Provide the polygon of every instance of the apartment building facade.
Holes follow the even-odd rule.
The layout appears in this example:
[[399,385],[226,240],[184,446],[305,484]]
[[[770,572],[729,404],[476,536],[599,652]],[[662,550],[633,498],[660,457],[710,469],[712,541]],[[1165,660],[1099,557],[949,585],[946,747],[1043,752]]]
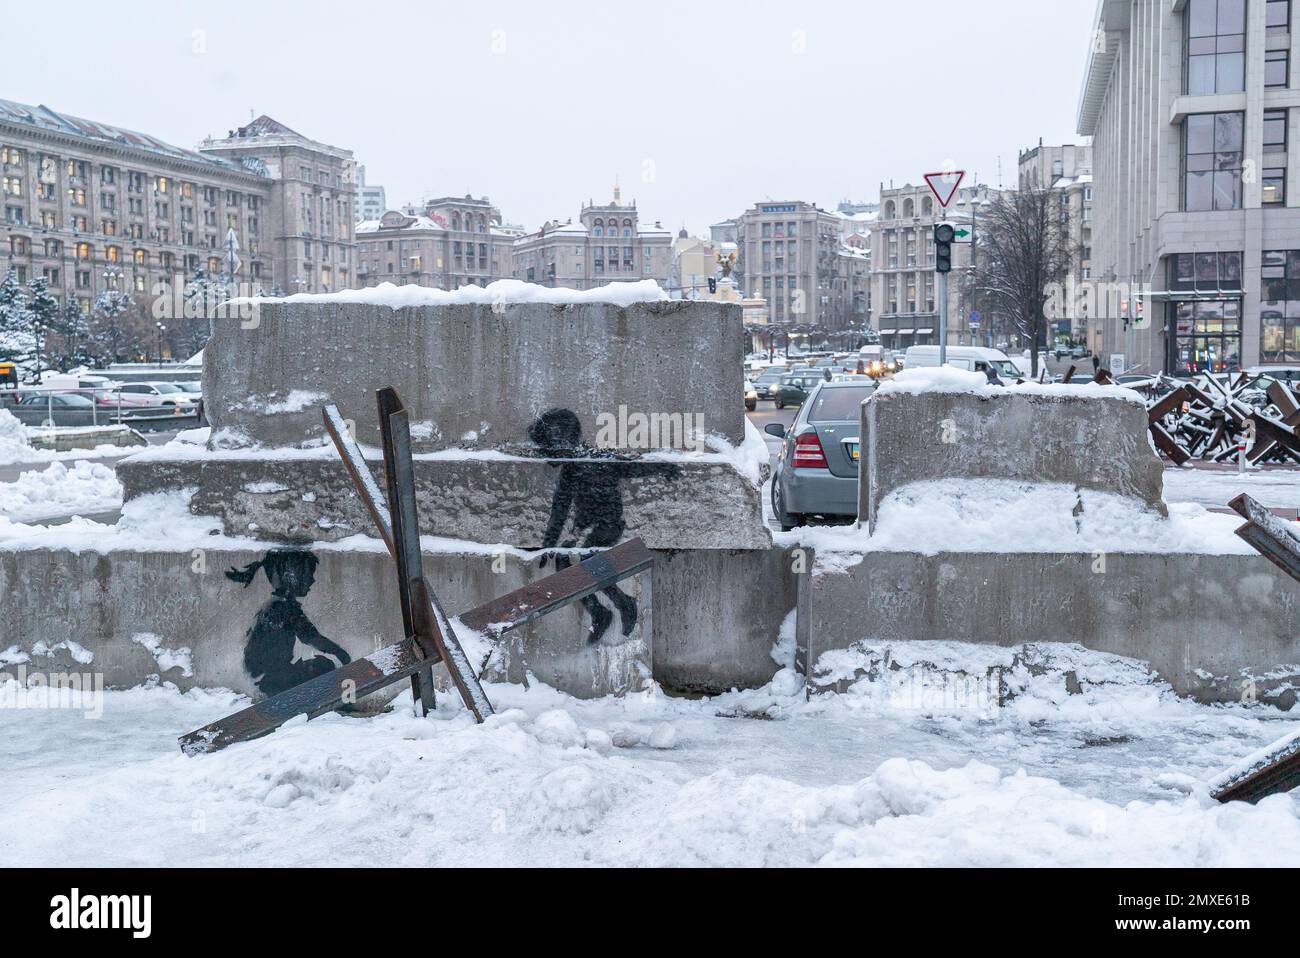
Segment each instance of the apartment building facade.
[[617,282],[628,282],[651,279],[668,289],[673,269],[673,235],[658,222],[649,227],[641,223],[635,201],[629,204],[623,202],[619,188],[615,187],[613,198],[609,204],[599,205],[590,202],[582,208],[578,223],[549,221],[540,230],[516,239],[513,248],[513,278],[539,285],[577,289],[589,289]]
[[831,331],[849,329],[856,319],[853,296],[844,279],[841,261],[841,217],[804,201],[760,202],[737,219],[737,244],[739,252],[736,274],[737,282],[750,298],[762,298],[768,302],[770,321],[774,324],[823,327]]
[[1144,289],[1143,309],[1101,320],[1100,345],[1115,366],[1173,373],[1300,364],[1300,165],[1292,158],[1300,141],[1300,88],[1293,71],[1300,53],[1300,37],[1293,0],[1103,0],[1099,3],[1079,110],[1078,133],[1093,137],[1096,191],[1092,275],[1100,283]]
[[0,188],[4,211],[3,255],[23,282],[43,275],[60,301],[76,300],[88,314],[95,299],[107,289],[130,293],[139,303],[150,298],[157,285],[191,277],[200,267],[216,278],[226,273],[226,236],[234,229],[242,265],[235,279],[271,290],[275,269],[272,221],[279,195],[266,168],[258,162],[213,156],[172,146],[151,136],[35,106],[0,101]]
[[204,155],[260,169],[271,183],[271,198],[265,244],[272,256],[272,287],[283,292],[328,292],[351,288],[355,280],[356,166],[352,151],[311,140],[264,114],[222,139],[206,139],[199,148]]
[[[938,276],[935,266],[934,226],[944,221],[972,228],[978,242],[980,212],[994,200],[994,191],[985,186],[961,187],[945,213],[927,185],[909,185],[881,189],[880,209],[870,235],[871,303],[872,322],[886,348],[902,350],[914,345],[938,345],[940,321]],[[954,247],[953,270],[948,283],[948,345],[987,345],[994,332],[976,290],[971,289],[966,277],[974,263],[976,244],[960,243]]]
[[443,197],[427,201],[422,212],[386,211],[379,219],[360,222],[356,227],[358,285],[366,287],[383,283],[410,284],[450,290],[469,285],[483,286],[512,275],[512,250],[515,234],[503,228],[501,213],[487,198]]

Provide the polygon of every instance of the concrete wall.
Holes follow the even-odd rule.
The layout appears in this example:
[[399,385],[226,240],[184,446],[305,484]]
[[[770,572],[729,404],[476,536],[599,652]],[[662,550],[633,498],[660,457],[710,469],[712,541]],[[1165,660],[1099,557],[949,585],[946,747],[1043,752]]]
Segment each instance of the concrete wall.
[[[30,659],[29,669],[102,672],[109,687],[131,687],[155,673],[182,687],[226,687],[255,696],[262,694],[244,664],[251,631],[273,596],[268,573],[257,569],[246,587],[225,574],[265,558],[266,552],[227,551],[150,553],[27,549],[0,552],[0,620],[7,624],[0,646],[0,671],[12,671],[13,652],[30,655],[39,642],[53,648],[70,639],[94,654],[89,666],[76,663],[67,647]],[[636,602],[638,618],[631,635],[624,638],[617,613],[599,643],[592,644],[589,613],[576,603],[506,636],[486,675],[522,684],[529,675],[581,698],[642,690],[651,676],[672,690],[709,693],[766,684],[778,667],[770,656],[783,620],[794,608],[793,564],[781,549],[763,552],[657,552],[654,570],[619,585]],[[395,568],[386,553],[317,550],[314,582],[299,601],[306,619],[355,658],[401,638]],[[554,572],[517,556],[425,554],[426,572],[448,615],[456,615]],[[165,649],[191,649],[192,675],[160,667],[155,656],[132,637],[154,634]]]
[[645,414],[701,415],[704,430],[737,443],[743,438],[742,372],[739,361],[745,350],[741,308],[719,303],[654,303],[621,308],[604,304],[575,305],[433,306],[400,309],[360,304],[263,304],[254,320],[218,320],[205,355],[204,394],[215,441],[232,445],[295,446],[324,437],[319,407],[332,401],[355,423],[362,444],[378,445],[375,389],[391,385],[397,389],[411,413],[416,452],[458,447],[516,450],[527,446],[529,426],[545,411],[558,407],[575,412],[588,442],[595,442],[599,414],[617,415],[620,406]]
[[[94,654],[90,665],[78,665],[66,649],[31,658],[28,669],[101,672],[108,687],[134,687],[154,672],[182,687],[225,687],[254,696],[263,695],[245,664],[246,651],[266,619],[258,617],[272,603],[272,587],[265,569],[256,571],[247,587],[227,577],[226,570],[246,568],[268,553],[226,551],[158,553],[27,550],[0,552],[0,620],[6,624],[0,654],[13,647],[29,656],[40,641],[52,648],[70,639]],[[619,586],[637,602],[638,620],[630,636],[624,637],[617,615],[599,643],[592,643],[587,612],[576,604],[526,626],[504,639],[487,675],[521,683],[528,674],[581,698],[621,693],[642,688],[650,672],[653,622],[649,576],[641,575]],[[315,552],[314,581],[298,601],[306,620],[355,659],[401,639],[402,631],[395,568],[386,553],[321,551]],[[446,612],[454,616],[554,572],[535,563],[506,555],[494,568],[493,557],[438,554],[425,556],[426,572]],[[156,655],[132,637],[154,635],[166,650],[189,648],[193,675],[160,667]],[[288,645],[307,659],[318,653],[302,641],[310,628],[299,620],[297,641]],[[282,602],[268,617],[282,621],[292,606]],[[0,659],[0,672],[13,668]]]
[[769,682],[780,666],[771,656],[785,618],[796,609],[798,581],[795,558],[788,549],[772,549],[760,552],[677,552],[660,554],[652,576],[656,598],[654,648],[656,679],[672,690],[695,693],[720,693],[736,688],[757,688]]
[[1039,396],[1016,392],[1001,393],[995,398],[956,392],[911,393],[889,390],[876,394],[862,406],[863,447],[858,513],[875,528],[879,505],[892,492],[912,483],[953,478],[990,478],[1066,484],[1133,497],[1164,514],[1162,464],[1148,442],[1147,414],[1141,405],[1116,398]]
[[1262,558],[1244,556],[1107,554],[1103,574],[1096,573],[1092,555],[947,554],[934,557],[905,553],[874,553],[849,571],[812,576],[806,632],[811,660],[864,639],[881,642],[948,640],[1006,646],[1045,641],[1066,642],[1146,661],[1179,692],[1204,701],[1241,701],[1244,681],[1253,677],[1260,699],[1292,708],[1300,681],[1300,586]]
[[[726,464],[680,462],[675,464],[608,460],[572,462],[562,467],[547,460],[485,459],[415,460],[417,496],[422,534],[491,545],[505,544],[524,549],[546,548],[544,540],[561,481],[573,476],[574,509],[583,509],[583,521],[570,520],[561,545],[574,527],[622,529],[617,541],[640,537],[656,549],[768,549],[772,536],[764,525],[760,489]],[[118,464],[126,499],[196,486],[190,509],[196,514],[220,517],[228,535],[286,542],[336,541],[358,534],[374,535],[373,524],[338,458],[284,459],[211,456],[202,459],[167,460],[154,456]],[[383,462],[372,462],[371,472],[382,478]]]

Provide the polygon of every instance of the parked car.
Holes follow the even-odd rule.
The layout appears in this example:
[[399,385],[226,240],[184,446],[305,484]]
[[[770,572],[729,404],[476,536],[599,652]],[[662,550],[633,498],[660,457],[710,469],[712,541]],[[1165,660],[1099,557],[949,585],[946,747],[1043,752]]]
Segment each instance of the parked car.
[[766,432],[784,441],[771,484],[772,509],[777,520],[785,532],[804,524],[813,516],[835,520],[856,519],[858,508],[858,473],[860,454],[860,411],[862,403],[876,391],[877,383],[871,381],[824,383],[816,386],[788,430],[780,424],[768,424]]
[[823,375],[807,372],[793,374],[783,377],[776,391],[775,400],[777,409],[783,409],[787,406],[801,406],[815,387],[826,380]]
[[11,410],[12,414],[27,426],[40,426],[48,424],[77,427],[93,425],[97,420],[95,404],[89,397],[70,393],[55,393],[37,394],[28,392]]
[[756,410],[758,398],[758,395],[753,384],[747,380],[744,383],[744,402],[746,410],[752,412]]
[[162,382],[127,383],[109,393],[114,404],[125,406],[160,407],[177,407],[177,411],[193,411],[196,400],[175,384]]

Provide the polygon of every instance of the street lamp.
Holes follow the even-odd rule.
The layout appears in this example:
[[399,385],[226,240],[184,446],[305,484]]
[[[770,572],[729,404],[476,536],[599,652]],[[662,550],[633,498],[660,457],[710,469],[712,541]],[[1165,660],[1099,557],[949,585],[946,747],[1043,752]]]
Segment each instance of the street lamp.
[[166,330],[166,326],[160,322],[156,323],[157,337],[157,363],[160,367],[162,363],[162,357],[161,353],[162,347],[162,340],[163,334]]

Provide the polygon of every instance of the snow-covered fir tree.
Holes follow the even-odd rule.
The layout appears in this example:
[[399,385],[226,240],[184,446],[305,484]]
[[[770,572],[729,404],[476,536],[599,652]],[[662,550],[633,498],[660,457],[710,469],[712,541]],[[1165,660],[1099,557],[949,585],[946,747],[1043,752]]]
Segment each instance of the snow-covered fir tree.
[[129,345],[129,335],[124,318],[135,304],[130,294],[114,290],[105,290],[96,300],[92,308],[92,321],[90,325],[90,334],[93,350],[105,364],[123,361],[125,351]]

